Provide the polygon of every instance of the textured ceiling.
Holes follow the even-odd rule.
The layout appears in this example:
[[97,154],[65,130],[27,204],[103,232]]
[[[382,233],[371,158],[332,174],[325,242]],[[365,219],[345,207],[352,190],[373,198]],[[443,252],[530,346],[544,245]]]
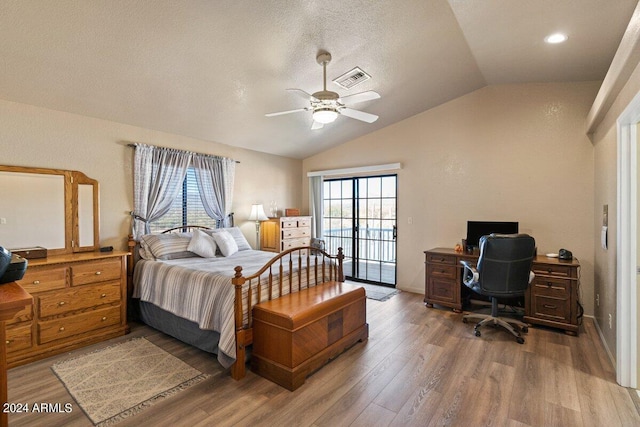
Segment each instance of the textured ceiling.
[[[414,115],[489,84],[603,80],[637,2],[633,0],[395,0],[381,1],[359,0],[266,0],[189,0],[1,0],[0,5],[0,98],[290,157],[303,158]],[[322,89],[322,69],[314,60],[319,50],[331,52],[333,59],[326,69],[329,81],[358,65],[373,78],[348,92],[329,82],[327,88],[343,95],[375,89],[383,98],[356,104],[355,108],[381,116],[373,125],[343,117],[319,130],[311,130],[310,111],[268,118],[264,113],[306,107],[305,100],[284,90],[297,87],[311,93]],[[546,45],[542,38],[554,31],[565,31],[570,39],[562,45]]]

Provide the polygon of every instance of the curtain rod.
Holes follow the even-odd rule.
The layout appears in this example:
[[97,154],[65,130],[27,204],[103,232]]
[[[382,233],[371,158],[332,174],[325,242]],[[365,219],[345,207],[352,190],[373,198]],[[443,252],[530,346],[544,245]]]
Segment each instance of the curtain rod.
[[[222,156],[215,155],[211,154],[208,154],[179,149],[173,148],[164,147],[156,146],[152,146],[161,149],[169,150],[173,150],[187,152],[203,156],[212,157],[224,157]],[[131,143],[127,144],[128,147],[135,148],[137,144]],[[239,164],[242,162],[235,160],[235,164]],[[143,144],[146,145],[148,144]]]

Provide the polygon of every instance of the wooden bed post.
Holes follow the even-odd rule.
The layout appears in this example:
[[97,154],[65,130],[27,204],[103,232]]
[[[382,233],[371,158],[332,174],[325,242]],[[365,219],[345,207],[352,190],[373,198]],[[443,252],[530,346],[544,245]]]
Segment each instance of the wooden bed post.
[[238,266],[234,268],[236,274],[232,280],[235,290],[234,312],[236,336],[236,360],[231,367],[231,375],[233,379],[238,380],[243,379],[246,373],[245,368],[246,355],[245,342],[245,330],[243,326],[242,288],[245,282],[245,278],[242,275],[242,267]]
[[338,262],[338,281],[340,282],[344,282],[343,266],[343,262],[344,256],[342,247],[339,247],[337,256]]

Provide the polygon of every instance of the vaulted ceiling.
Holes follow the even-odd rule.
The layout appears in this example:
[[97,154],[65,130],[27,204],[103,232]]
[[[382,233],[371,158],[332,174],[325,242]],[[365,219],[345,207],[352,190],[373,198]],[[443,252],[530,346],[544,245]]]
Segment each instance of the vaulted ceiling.
[[[0,7],[0,98],[294,158],[303,158],[371,132],[488,85],[508,83],[586,81],[603,79],[638,1],[634,0],[384,0],[264,0],[1,0]],[[315,57],[323,49],[333,56],[327,68],[328,88],[343,96],[374,89],[382,99],[358,103],[354,108],[380,116],[372,125],[343,116],[320,130],[311,130],[312,119],[309,111],[268,118],[264,113],[307,107],[306,100],[284,89],[299,88],[311,93],[322,89],[322,70]],[[373,78],[348,91],[340,88],[330,80],[358,66]],[[544,37],[560,30],[570,38],[560,45],[545,44]]]

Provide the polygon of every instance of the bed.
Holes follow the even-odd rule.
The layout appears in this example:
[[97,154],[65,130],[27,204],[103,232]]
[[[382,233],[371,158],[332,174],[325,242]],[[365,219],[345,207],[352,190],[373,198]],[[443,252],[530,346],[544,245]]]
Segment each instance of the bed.
[[232,378],[239,379],[245,376],[245,364],[248,359],[247,346],[253,343],[252,308],[255,304],[326,282],[344,280],[342,268],[343,256],[341,247],[336,255],[331,255],[321,249],[308,246],[291,249],[278,254],[253,250],[237,227],[216,229],[188,226],[143,236],[138,243],[130,239],[130,271],[132,275],[132,288],[130,292],[134,302],[138,301],[140,320],[154,328],[215,355],[222,366],[230,369]]

